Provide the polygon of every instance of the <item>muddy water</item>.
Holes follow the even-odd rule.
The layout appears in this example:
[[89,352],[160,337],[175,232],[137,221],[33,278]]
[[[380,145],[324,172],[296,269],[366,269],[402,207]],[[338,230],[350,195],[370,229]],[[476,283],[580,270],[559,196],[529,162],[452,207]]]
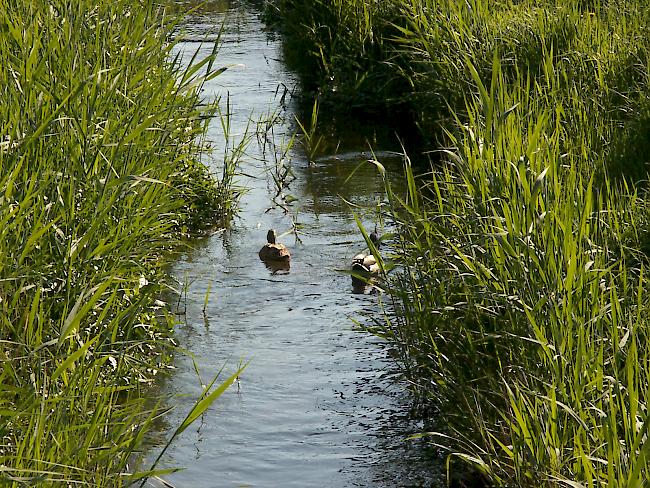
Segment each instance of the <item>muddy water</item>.
[[[349,267],[351,257],[365,246],[353,216],[353,210],[370,230],[378,224],[377,205],[384,200],[382,180],[372,165],[364,164],[349,178],[350,173],[368,157],[366,140],[370,139],[391,172],[399,175],[401,160],[387,152],[398,147],[387,127],[356,127],[343,123],[326,131],[325,151],[310,165],[297,142],[288,154],[295,179],[282,192],[297,199],[284,209],[272,204],[277,189],[272,176],[276,158],[263,136],[253,136],[242,162],[239,184],[246,188],[238,217],[231,230],[201,240],[179,260],[172,273],[186,285],[177,332],[179,343],[189,354],[176,358],[176,371],[160,385],[175,407],[168,419],[170,429],[160,432],[160,439],[168,438],[192,405],[203,384],[223,369],[223,379],[243,362],[250,361],[238,387],[232,386],[201,419],[177,440],[164,459],[164,466],[181,466],[187,469],[166,477],[175,487],[435,486],[438,479],[417,442],[404,439],[422,426],[408,417],[408,404],[399,386],[393,385],[389,353],[380,340],[358,330],[353,321],[379,310],[377,294],[353,294],[350,276],[338,271]],[[267,135],[279,151],[294,129],[292,92],[298,83],[282,63],[279,40],[266,33],[254,8],[221,1],[208,12],[190,18],[184,36],[195,41],[214,34],[226,19],[218,65],[236,65],[209,83],[204,96],[231,100],[231,139],[238,140],[246,130],[256,131],[256,121],[274,111],[279,121]],[[292,249],[291,270],[274,274],[256,256],[270,227],[283,234],[298,223],[298,239],[291,232],[280,239]],[[220,123],[215,119],[208,136],[216,148],[210,165],[218,172],[224,141]],[[197,49],[207,54],[212,46],[187,41],[179,46],[186,58]],[[204,300],[209,289],[211,296],[204,314]],[[201,372],[197,377],[192,358]]]

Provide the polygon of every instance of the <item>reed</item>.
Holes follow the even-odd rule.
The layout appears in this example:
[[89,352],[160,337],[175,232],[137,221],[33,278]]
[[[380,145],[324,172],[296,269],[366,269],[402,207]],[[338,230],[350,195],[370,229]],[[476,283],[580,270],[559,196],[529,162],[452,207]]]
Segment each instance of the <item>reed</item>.
[[396,3],[392,2],[353,0],[316,1],[310,2],[299,0],[274,0],[266,3],[266,20],[282,32],[284,39],[284,52],[287,63],[300,74],[305,92],[317,92],[326,104],[335,101],[335,105],[343,106],[346,114],[352,110],[359,113],[401,106],[405,101],[409,82],[398,67],[400,53],[391,47],[391,39],[398,32],[392,24]]
[[300,136],[300,142],[305,152],[309,164],[313,164],[318,154],[323,142],[323,136],[318,133],[318,117],[319,113],[318,100],[315,100],[313,104],[309,123],[301,121],[299,117],[295,116],[295,121],[299,128]]
[[[597,168],[587,168],[579,154],[600,157],[583,144],[576,155],[563,149],[567,134],[559,120],[548,117],[548,103],[522,89],[498,90],[503,80],[497,74],[494,85],[468,101],[467,112],[473,122],[449,136],[455,147],[448,162],[426,179],[424,192],[409,170],[409,198],[395,207],[393,216],[400,222],[399,254],[402,271],[395,275],[391,290],[399,315],[381,332],[399,346],[404,370],[424,402],[437,404],[454,432],[454,442],[435,434],[431,439],[484,470],[497,485],[550,486],[577,481],[586,486],[624,486],[647,477],[648,463],[638,456],[643,429],[648,357],[642,352],[647,339],[645,258],[633,250],[639,246],[633,238],[645,212],[646,203],[626,185],[596,187]],[[517,108],[505,117],[499,116],[517,104]]]
[[138,450],[159,409],[146,406],[144,388],[158,372],[165,370],[173,345],[173,321],[164,303],[157,300],[165,290],[164,266],[170,251],[199,225],[222,225],[229,212],[220,213],[230,197],[227,180],[218,184],[198,160],[206,118],[215,112],[216,106],[200,106],[200,85],[215,73],[213,55],[184,69],[172,54],[173,44],[168,41],[176,23],[156,1],[7,1],[0,5],[0,84],[3,93],[0,114],[0,378],[0,479],[3,485],[91,486],[124,486],[133,479],[126,466],[130,456]]
[[[462,2],[423,0],[368,3],[369,18],[357,13],[355,0],[315,4],[289,0],[276,4],[294,14],[308,8],[318,20],[301,28],[327,48],[307,51],[315,59],[359,54],[371,42],[383,46],[382,54],[373,60],[392,70],[385,80],[405,76],[419,126],[444,144],[434,148],[442,161],[422,176],[406,164],[407,197],[388,189],[392,206],[390,216],[399,228],[393,243],[396,265],[386,284],[393,304],[372,330],[395,344],[401,366],[416,395],[426,406],[436,406],[438,431],[422,433],[432,442],[473,465],[498,486],[641,486],[650,476],[647,401],[649,379],[647,282],[648,204],[645,185],[646,141],[650,90],[648,86],[649,14],[642,2],[519,2],[476,0]],[[361,33],[353,25],[372,25],[374,34],[393,32],[380,40],[350,34],[343,48],[318,33],[332,29]],[[363,73],[346,73],[346,64],[340,63],[337,77],[352,85]],[[318,9],[323,9],[338,23],[330,26]]]

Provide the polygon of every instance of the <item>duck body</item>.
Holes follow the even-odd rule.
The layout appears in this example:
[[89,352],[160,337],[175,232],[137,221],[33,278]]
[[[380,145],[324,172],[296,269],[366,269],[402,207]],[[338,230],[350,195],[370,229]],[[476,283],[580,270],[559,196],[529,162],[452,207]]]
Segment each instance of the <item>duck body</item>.
[[[380,273],[380,265],[375,257],[369,249],[356,255],[352,259],[352,276],[352,292],[356,294],[365,294],[372,293],[378,289],[375,285]],[[368,235],[373,249],[378,250],[380,244],[380,240],[375,231]]]
[[285,245],[276,242],[276,235],[275,230],[272,229],[267,232],[267,243],[260,249],[259,254],[260,259],[264,261],[273,261],[286,262],[290,261],[290,251]]
[[288,249],[282,244],[274,244],[266,243],[259,252],[259,256],[261,260],[266,261],[290,261],[290,253]]
[[380,268],[375,258],[372,254],[361,253],[356,255],[352,261],[352,273],[351,277],[352,281],[352,292],[356,294],[366,294],[371,293],[375,289],[374,284],[379,274]]
[[[367,275],[375,275],[379,273],[380,268],[374,255],[367,249],[366,252],[358,253],[352,260],[352,270],[360,274]],[[379,247],[380,241],[376,232],[372,232],[369,237],[371,242],[377,248]]]
[[379,273],[379,265],[376,260],[376,259],[372,254],[360,253],[355,256],[352,261],[352,270],[358,273],[369,275],[374,275]]

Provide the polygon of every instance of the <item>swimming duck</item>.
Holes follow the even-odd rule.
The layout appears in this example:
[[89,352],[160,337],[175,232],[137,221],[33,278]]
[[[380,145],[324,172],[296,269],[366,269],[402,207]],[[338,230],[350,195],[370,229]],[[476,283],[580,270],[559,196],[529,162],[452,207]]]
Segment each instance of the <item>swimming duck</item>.
[[[375,275],[379,273],[380,268],[374,255],[370,251],[360,253],[353,257],[352,262],[352,270],[355,272],[366,275]],[[379,247],[379,239],[376,233],[372,232],[369,237],[375,247]]]
[[360,273],[369,274],[377,274],[379,271],[379,266],[377,262],[375,257],[371,254],[360,253],[353,258],[352,263],[352,270]]
[[287,247],[280,243],[276,243],[276,231],[272,229],[267,232],[267,243],[263,246],[259,252],[260,259],[264,261],[273,261],[286,262],[290,261],[290,253]]

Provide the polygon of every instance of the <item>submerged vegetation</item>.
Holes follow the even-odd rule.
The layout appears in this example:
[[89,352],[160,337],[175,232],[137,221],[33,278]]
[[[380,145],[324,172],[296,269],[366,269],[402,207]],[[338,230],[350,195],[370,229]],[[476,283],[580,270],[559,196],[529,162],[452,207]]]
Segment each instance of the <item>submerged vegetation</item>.
[[390,213],[398,228],[394,242],[396,266],[388,286],[394,309],[375,331],[397,345],[403,370],[421,401],[436,408],[436,432],[423,435],[473,465],[496,486],[642,486],[650,477],[648,401],[650,397],[649,309],[647,267],[649,207],[646,184],[650,98],[650,12],[641,1],[442,1],[278,0],[271,5],[272,16],[281,23],[289,57],[300,52],[305,59],[294,58],[306,84],[317,87],[322,101],[387,108],[397,100],[436,146],[440,158],[427,173],[419,175],[407,164],[408,195],[405,200],[392,193]]
[[206,120],[218,107],[201,105],[199,95],[203,81],[214,75],[212,56],[183,69],[169,40],[176,25],[157,2],[147,0],[7,1],[0,6],[0,216],[0,379],[0,485],[121,486],[133,480],[126,465],[159,412],[147,406],[140,392],[165,365],[173,343],[171,335],[173,322],[159,298],[165,289],[163,269],[168,253],[185,236],[203,228],[224,225],[232,211],[229,174],[217,182],[198,159]]

